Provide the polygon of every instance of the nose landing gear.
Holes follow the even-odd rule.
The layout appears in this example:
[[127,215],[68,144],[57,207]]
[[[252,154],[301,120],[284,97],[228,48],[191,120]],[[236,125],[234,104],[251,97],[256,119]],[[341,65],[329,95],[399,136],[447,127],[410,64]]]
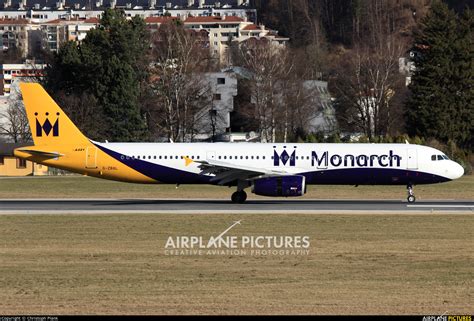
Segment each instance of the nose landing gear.
[[416,200],[416,198],[413,191],[413,187],[412,184],[408,184],[407,186],[407,190],[408,194],[407,201],[410,203],[414,203]]

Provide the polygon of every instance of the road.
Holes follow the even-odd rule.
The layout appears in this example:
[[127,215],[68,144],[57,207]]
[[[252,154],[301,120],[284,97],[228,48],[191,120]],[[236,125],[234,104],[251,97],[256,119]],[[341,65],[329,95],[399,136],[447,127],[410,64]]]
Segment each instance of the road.
[[405,201],[389,200],[304,200],[286,199],[250,200],[243,204],[234,204],[227,200],[197,199],[22,199],[0,200],[0,214],[63,214],[67,213],[86,214],[115,213],[154,213],[201,214],[207,213],[214,214],[220,213],[225,214],[249,213],[262,214],[290,214],[294,213],[307,214],[335,213],[350,214],[382,214],[399,213],[403,214],[424,213],[449,213],[460,214],[465,213],[474,214],[474,201],[418,201],[413,204],[409,204]]

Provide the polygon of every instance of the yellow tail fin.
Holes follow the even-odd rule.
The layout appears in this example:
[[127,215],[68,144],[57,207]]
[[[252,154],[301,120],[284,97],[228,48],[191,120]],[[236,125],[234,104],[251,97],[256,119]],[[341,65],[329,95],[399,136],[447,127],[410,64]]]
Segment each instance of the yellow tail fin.
[[20,87],[33,139],[35,145],[54,145],[77,144],[87,144],[89,141],[74,124],[69,118],[44,89],[40,84],[34,83],[20,83]]

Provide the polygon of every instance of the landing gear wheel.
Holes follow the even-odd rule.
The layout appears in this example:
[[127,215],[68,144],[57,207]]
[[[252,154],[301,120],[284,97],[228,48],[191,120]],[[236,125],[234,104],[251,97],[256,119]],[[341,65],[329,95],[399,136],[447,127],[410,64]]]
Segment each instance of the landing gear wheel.
[[413,187],[410,183],[408,186],[407,184],[407,188],[408,194],[407,201],[410,203],[414,203],[416,200],[416,198],[413,191]]
[[240,203],[240,204],[245,202],[247,198],[247,195],[245,191],[237,191],[232,194],[231,199],[233,203]]

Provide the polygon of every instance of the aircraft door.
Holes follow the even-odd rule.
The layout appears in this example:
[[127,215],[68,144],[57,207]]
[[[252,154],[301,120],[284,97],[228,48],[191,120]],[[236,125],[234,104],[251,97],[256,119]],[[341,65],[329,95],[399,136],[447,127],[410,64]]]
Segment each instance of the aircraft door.
[[97,148],[95,147],[87,147],[86,152],[86,168],[90,169],[94,169],[97,168]]
[[417,150],[415,149],[407,149],[407,169],[418,169],[418,163],[417,154]]
[[216,159],[215,151],[207,151],[206,158],[211,161]]

